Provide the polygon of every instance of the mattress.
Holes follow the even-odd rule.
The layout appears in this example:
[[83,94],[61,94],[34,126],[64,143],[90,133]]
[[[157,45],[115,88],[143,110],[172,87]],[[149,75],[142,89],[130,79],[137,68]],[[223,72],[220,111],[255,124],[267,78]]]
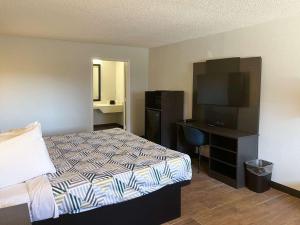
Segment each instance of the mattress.
[[55,174],[48,175],[59,214],[77,213],[99,207],[118,203],[142,196],[155,191],[167,185],[183,181],[190,180],[192,176],[191,161],[188,155],[168,149],[118,128],[108,130],[48,137],[44,138],[51,158],[57,170]]

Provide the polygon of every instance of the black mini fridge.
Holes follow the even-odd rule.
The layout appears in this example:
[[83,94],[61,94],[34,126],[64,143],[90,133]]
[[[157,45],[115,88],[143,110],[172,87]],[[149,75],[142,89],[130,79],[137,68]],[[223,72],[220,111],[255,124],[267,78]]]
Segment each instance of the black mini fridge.
[[176,148],[176,122],[183,120],[183,107],[184,91],[147,91],[145,94],[145,138],[151,141],[169,148],[174,149]]

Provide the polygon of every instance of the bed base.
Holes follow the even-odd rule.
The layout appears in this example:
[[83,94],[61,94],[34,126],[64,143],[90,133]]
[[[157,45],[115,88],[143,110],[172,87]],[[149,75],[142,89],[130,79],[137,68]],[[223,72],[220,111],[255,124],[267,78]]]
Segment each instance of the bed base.
[[189,183],[188,181],[175,184],[169,185],[161,189],[141,197],[124,202],[98,208],[88,211],[76,214],[69,214],[63,215],[56,219],[50,219],[42,221],[34,222],[33,225],[158,225],[169,221],[176,218],[180,217],[181,213],[181,187]]

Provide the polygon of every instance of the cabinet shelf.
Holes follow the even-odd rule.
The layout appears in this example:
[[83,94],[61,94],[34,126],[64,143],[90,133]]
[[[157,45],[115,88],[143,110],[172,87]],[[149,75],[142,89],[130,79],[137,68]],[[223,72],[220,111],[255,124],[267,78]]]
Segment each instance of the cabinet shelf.
[[226,165],[231,167],[236,168],[236,165],[234,165],[225,161],[212,157],[210,157],[211,159],[218,162]]
[[212,170],[216,173],[220,174],[220,175],[228,177],[235,180],[236,178],[236,167],[229,164],[223,162],[219,160],[213,159],[211,157],[210,162],[210,170]]
[[237,180],[232,178],[219,173],[220,172],[215,172],[214,170],[210,170],[209,172],[209,176],[214,178],[224,183],[236,188],[238,187]]
[[211,145],[231,151],[236,152],[237,150],[237,143],[236,139],[234,139],[218,135],[212,134],[211,137],[211,141],[210,139]]
[[237,153],[237,152],[226,148],[215,145],[212,144],[211,147],[219,149],[225,151],[235,154]]
[[236,153],[234,153],[230,151],[225,150],[225,151],[219,148],[213,147],[211,147],[210,150],[210,157],[223,162],[229,164],[233,166],[236,166],[237,162],[237,157]]

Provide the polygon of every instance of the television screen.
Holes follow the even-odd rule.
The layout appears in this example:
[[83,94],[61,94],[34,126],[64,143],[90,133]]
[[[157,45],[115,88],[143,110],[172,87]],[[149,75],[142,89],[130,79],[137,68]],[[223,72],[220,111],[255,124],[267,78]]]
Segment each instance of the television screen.
[[217,73],[213,74],[199,75],[197,81],[197,103],[207,105],[232,106],[247,106],[249,101],[249,77],[248,73],[234,72],[236,73]]

